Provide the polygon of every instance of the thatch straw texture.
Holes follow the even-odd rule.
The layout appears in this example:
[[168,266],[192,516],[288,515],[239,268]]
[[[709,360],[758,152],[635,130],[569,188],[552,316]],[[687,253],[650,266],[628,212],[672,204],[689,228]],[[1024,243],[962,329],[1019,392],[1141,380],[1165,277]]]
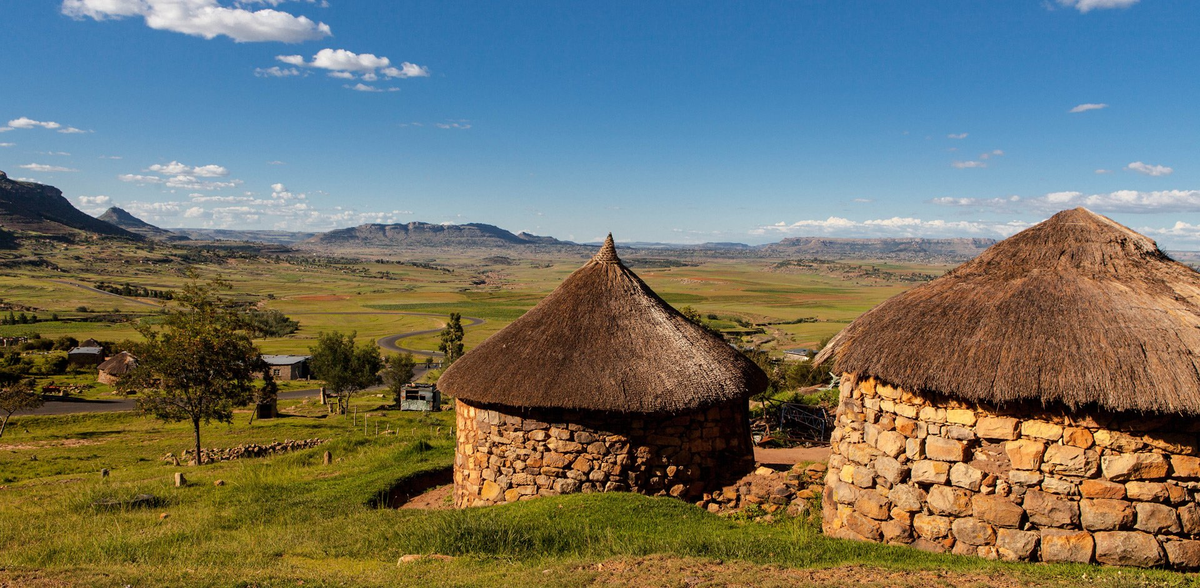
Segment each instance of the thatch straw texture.
[[995,245],[976,258],[940,278],[888,300],[848,325],[815,360],[835,359],[837,372],[876,377],[904,388],[938,392],[973,401],[1001,402],[1039,399],[1043,404],[1062,403],[1072,408],[1095,405],[1108,410],[1200,414],[1200,274],[1166,256],[1153,241],[1105,217],[1079,208],[1068,210]]
[[127,352],[122,351],[98,365],[97,369],[113,376],[124,376],[128,371],[137,366],[137,360],[134,356]]
[[766,388],[766,375],[752,362],[720,339],[684,318],[620,262],[610,235],[599,253],[526,314],[492,336],[450,366],[438,381],[439,388],[459,399],[505,406],[577,409],[632,413],[670,413],[706,407],[736,399],[743,399]]

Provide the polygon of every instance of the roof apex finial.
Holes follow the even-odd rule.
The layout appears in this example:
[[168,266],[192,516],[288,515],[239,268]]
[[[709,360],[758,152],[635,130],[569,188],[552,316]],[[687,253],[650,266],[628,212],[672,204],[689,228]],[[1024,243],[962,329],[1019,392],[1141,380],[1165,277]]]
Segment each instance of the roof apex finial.
[[614,241],[611,233],[609,233],[598,253],[593,257],[593,261],[603,263],[619,263],[620,260],[616,253]]

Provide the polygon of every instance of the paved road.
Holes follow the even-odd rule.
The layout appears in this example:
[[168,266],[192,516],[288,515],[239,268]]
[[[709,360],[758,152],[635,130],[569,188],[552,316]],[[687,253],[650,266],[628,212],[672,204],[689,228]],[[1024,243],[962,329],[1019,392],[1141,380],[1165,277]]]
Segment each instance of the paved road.
[[98,289],[93,287],[66,280],[51,279],[49,281],[71,286],[92,292],[117,298],[138,304],[158,308],[162,307],[158,304],[149,302],[136,298],[128,297]]
[[[376,343],[383,349],[400,353],[410,353],[414,355],[439,359],[443,358],[444,354],[440,352],[414,349],[398,346],[397,342],[402,339],[439,333],[443,330],[438,328],[387,336],[379,339]],[[486,323],[484,319],[473,317],[462,317],[464,329]],[[444,317],[444,315],[421,313],[406,313],[399,313],[414,316],[425,316]]]

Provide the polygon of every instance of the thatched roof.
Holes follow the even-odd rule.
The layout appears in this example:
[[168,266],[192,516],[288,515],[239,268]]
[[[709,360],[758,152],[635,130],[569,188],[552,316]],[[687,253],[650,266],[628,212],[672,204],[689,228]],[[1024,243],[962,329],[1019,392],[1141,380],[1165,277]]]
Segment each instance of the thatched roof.
[[98,370],[109,374],[113,376],[121,376],[137,365],[137,358],[127,352],[122,351],[96,366]]
[[1072,408],[1094,405],[1108,410],[1200,414],[1200,274],[1166,256],[1153,241],[1105,217],[1079,208],[1068,210],[995,245],[974,260],[933,281],[892,298],[857,319],[834,338],[816,360],[836,359],[836,371],[874,377],[902,387],[943,393],[968,400],[994,403],[1027,400],[1064,404]]
[[657,295],[618,259],[611,234],[598,254],[528,312],[459,359],[439,378],[438,387],[462,400],[516,407],[562,408],[632,413],[680,412],[743,398],[766,389],[766,375],[751,361],[720,339],[685,318]]

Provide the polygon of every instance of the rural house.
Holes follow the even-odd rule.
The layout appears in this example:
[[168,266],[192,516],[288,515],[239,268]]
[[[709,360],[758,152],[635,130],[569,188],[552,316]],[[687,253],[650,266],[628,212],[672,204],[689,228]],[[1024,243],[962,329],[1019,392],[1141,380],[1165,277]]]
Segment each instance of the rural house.
[[312,356],[304,355],[263,355],[262,357],[275,380],[300,380],[309,378],[309,361]]
[[98,372],[97,380],[102,384],[113,385],[130,370],[137,366],[137,358],[127,352],[122,351],[97,366]]
[[68,365],[71,367],[90,367],[97,366],[105,360],[103,348],[99,346],[77,346],[68,351]]
[[823,503],[823,528],[831,535],[990,558],[1200,568],[1200,420],[1200,274],[1168,258],[1153,241],[1105,217],[1079,208],[1068,210],[989,248],[982,255],[936,280],[888,300],[844,328],[816,360],[832,357],[841,379],[841,394]]
[[457,443],[454,470],[454,503],[459,507],[487,505],[580,491],[628,491],[693,499],[752,468],[753,458],[747,414],[749,396],[766,389],[766,375],[752,362],[669,306],[618,259],[611,234],[595,257],[567,278],[535,307],[448,367],[437,386],[456,399]]

